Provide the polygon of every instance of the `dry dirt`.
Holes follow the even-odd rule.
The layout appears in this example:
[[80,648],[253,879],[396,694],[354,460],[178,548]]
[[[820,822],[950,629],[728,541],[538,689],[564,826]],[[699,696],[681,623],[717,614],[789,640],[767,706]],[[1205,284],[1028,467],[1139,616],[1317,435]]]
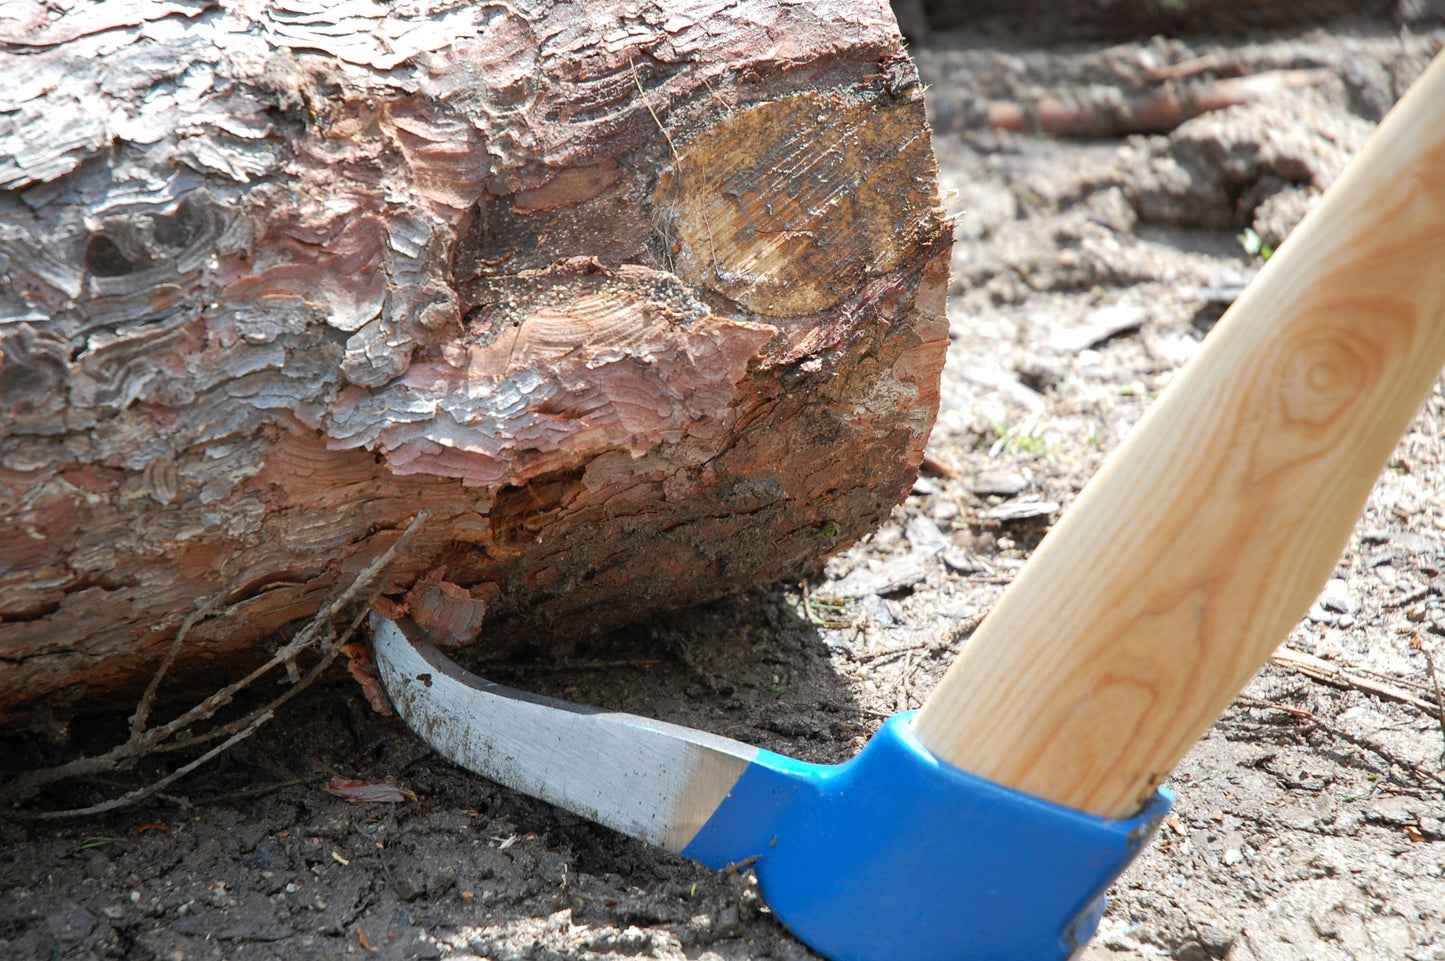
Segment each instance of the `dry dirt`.
[[[937,34],[917,50],[938,127],[937,147],[959,226],[950,311],[954,338],[931,455],[949,470],[928,470],[890,521],[808,584],[791,584],[608,637],[486,665],[493,678],[542,692],[705,728],[814,761],[850,757],[886,715],[918,705],[1029,551],[1259,266],[1238,237],[1249,226],[1264,245],[1277,244],[1442,42],[1445,34],[1366,23],[1241,41],[1204,38],[1046,49],[1004,48],[998,39]],[[0,958],[250,959],[275,958],[810,958],[769,916],[746,875],[720,876],[460,772],[437,758],[395,721],[372,714],[356,687],[343,683],[300,697],[261,732],[160,798],[112,815],[58,824],[0,821]],[[1445,733],[1433,701],[1431,658],[1445,674],[1445,398],[1436,393],[1397,452],[1325,594],[1288,643],[1406,699],[1328,685],[1292,669],[1268,666],[1169,780],[1179,802],[1157,843],[1120,883],[1088,959],[1445,959]],[[1124,98],[1149,95],[1172,64],[1193,80],[1283,70],[1308,71],[1298,85],[1269,90],[1261,102],[1214,111],[1162,134],[1069,139],[981,130],[988,100],[1030,101],[1057,90]],[[60,746],[9,736],[5,767],[117,741],[123,718],[78,722]],[[161,757],[124,776],[69,786],[44,801],[70,807],[122,792],[172,763]],[[417,800],[352,806],[321,788],[334,775],[405,786]]]

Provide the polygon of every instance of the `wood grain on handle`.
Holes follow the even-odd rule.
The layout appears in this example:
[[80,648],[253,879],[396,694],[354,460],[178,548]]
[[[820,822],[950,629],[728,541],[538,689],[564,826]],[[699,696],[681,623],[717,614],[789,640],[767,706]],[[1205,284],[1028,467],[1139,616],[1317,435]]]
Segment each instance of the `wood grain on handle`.
[[1383,123],[1375,136],[1207,338],[1201,350],[1092,481],[968,643],[915,722],[916,734],[938,757],[967,771],[1067,806],[1114,818],[1133,814],[1296,624],[1332,571],[1381,469],[1445,364],[1445,61],[1442,54]]

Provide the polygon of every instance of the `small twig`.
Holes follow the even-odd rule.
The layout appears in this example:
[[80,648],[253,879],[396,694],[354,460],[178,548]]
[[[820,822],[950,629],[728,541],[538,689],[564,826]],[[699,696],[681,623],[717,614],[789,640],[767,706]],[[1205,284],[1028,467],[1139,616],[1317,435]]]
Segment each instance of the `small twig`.
[[[350,640],[369,612],[370,604],[381,591],[379,585],[369,599],[360,609],[346,629],[327,649],[322,659],[305,675],[298,678],[293,686],[275,698],[261,710],[274,711],[307,688],[332,662],[340,652],[340,648]],[[167,745],[157,746],[156,751],[178,750],[199,745],[245,725],[249,719],[244,717],[210,732]]]
[[1401,597],[1384,601],[1381,605],[1382,609],[1386,610],[1399,609],[1426,598],[1434,593],[1434,587],[1426,586]]
[[417,514],[398,540],[358,574],[344,591],[321,609],[288,643],[276,651],[268,661],[241,679],[221,689],[199,704],[154,732],[153,742],[157,743],[192,723],[208,718],[242,691],[274,668],[289,661],[314,643],[317,634],[375,578],[388,566],[399,551],[430,516],[430,512],[422,511]]
[[894,711],[900,713],[911,709],[914,698],[912,688],[911,679],[921,659],[917,652],[910,652],[905,659],[895,700]]
[[192,806],[198,806],[235,801],[259,796],[290,787],[305,783],[307,779],[300,777],[293,777],[289,779],[218,795],[214,795],[197,799],[183,799]]
[[1263,700],[1247,695],[1239,695],[1237,702],[1247,706],[1265,708],[1282,712],[1304,721],[1331,737],[1344,741],[1378,757],[1392,767],[1399,767],[1417,776],[1445,785],[1445,778],[1399,757],[1386,749],[1337,728],[1310,711],[1276,702]]
[[584,671],[605,671],[632,668],[652,668],[664,663],[662,658],[605,659],[560,660],[556,662],[519,664],[515,659],[509,660],[504,658],[477,662],[474,669],[480,672],[493,669],[518,676],[531,676],[558,673],[568,673]]
[[[271,669],[290,660],[303,650],[330,621],[385,569],[431,514],[424,511],[418,513],[395,543],[359,573],[346,590],[321,609],[304,628],[264,664],[239,681],[230,684],[165,725],[152,729],[137,728],[133,715],[131,735],[126,742],[101,755],[79,758],[61,765],[25,774],[9,788],[12,803],[32,797],[42,788],[56,781],[113,770],[123,762],[158,751],[196,746],[223,734],[231,734],[224,742],[165,778],[115,799],[85,808],[25,815],[45,820],[102,813],[148,797],[253,733],[274,711],[320,676],[363,621],[371,604],[364,604],[341,637],[331,644],[323,657],[297,684],[252,714],[207,733],[165,747],[162,742],[193,722],[209,718],[239,692]],[[149,712],[152,691],[149,687],[136,711],[143,724]],[[213,605],[209,600],[191,616],[198,620]],[[372,601],[381,591],[380,583],[372,593]]]
[[904,655],[916,651],[933,647],[937,643],[929,641],[896,646],[885,649],[869,652],[865,652],[854,655],[854,660],[865,661],[879,661],[889,658]]
[[[680,182],[687,176],[682,157],[670,133],[661,122],[659,116],[652,106],[645,90],[642,85],[635,63],[629,58],[629,67],[640,99],[667,143],[677,166]],[[699,211],[708,234],[711,255],[715,277],[721,280],[724,272],[717,259],[715,238],[706,210],[700,207]]]
[[163,778],[121,796],[83,808],[72,809],[50,812],[26,812],[24,816],[36,820],[52,820],[93,815],[103,813],[138,802],[156,793],[225,751],[251,734],[272,717],[271,711],[263,711],[244,729],[217,746]]
[[920,465],[922,469],[949,480],[955,480],[960,476],[957,469],[937,456],[925,451]]
[[763,856],[760,854],[756,854],[743,859],[739,861],[728,864],[721,872],[724,876],[738,874],[752,867]]
[[[217,607],[224,593],[219,591],[209,596],[190,614],[183,621],[160,666],[153,675],[131,718],[131,736],[138,736],[144,732],[159,686],[177,657],[190,630]],[[160,629],[163,625],[157,625],[152,631]]]
[[1341,689],[1356,690],[1409,705],[1429,713],[1435,712],[1436,706],[1402,689],[1393,680],[1388,682],[1354,674],[1374,674],[1363,669],[1335,663],[1292,649],[1281,647],[1271,657],[1271,663],[1283,668],[1295,671],[1307,677]]
[[649,102],[646,92],[641,83],[634,61],[629,57],[628,63],[639,97],[665,139],[681,171],[682,165],[682,158],[674,143],[670,134],[662,124],[658,115]]
[[[1445,700],[1432,658],[1429,652],[1422,643],[1419,649],[1424,656],[1436,699],[1436,718],[1440,725],[1443,740],[1445,740]],[[1440,759],[1445,761],[1445,748],[1442,748]]]

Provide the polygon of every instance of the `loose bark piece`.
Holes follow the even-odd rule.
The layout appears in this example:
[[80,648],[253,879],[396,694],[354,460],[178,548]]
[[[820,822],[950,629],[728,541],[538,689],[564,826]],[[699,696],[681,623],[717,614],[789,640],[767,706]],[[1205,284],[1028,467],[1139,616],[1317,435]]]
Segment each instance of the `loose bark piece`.
[[1271,71],[1246,76],[1180,85],[1167,83],[1143,96],[1131,95],[1118,88],[1095,88],[1072,94],[1043,97],[1034,102],[990,101],[986,108],[988,123],[995,128],[1027,133],[1041,132],[1070,137],[1115,138],[1134,134],[1167,133],[1193,117],[1232,106],[1270,99],[1292,89],[1317,85],[1333,75],[1325,70],[1298,69]]
[[234,9],[196,0],[10,6],[0,25],[0,383],[0,721],[125,702],[143,687],[196,598],[224,591],[222,610],[189,635],[174,672],[193,681],[317,608],[390,544],[419,509],[434,516],[395,568],[390,589],[440,623],[481,624],[491,640],[567,638],[803,571],[870,529],[910,488],[931,426],[947,339],[943,305],[950,242],[917,81],[885,3],[705,3],[335,4],[292,0]]

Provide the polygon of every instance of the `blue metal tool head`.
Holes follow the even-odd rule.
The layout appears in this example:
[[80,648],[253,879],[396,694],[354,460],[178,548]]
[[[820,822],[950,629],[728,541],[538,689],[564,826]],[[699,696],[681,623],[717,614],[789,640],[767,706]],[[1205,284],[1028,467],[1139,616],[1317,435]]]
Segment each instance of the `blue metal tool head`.
[[383,683],[402,717],[437,750],[468,769],[718,869],[744,861],[752,864],[772,912],[801,939],[834,961],[1060,961],[1090,938],[1102,913],[1104,892],[1148,841],[1169,808],[1171,797],[1161,790],[1134,818],[1113,821],[1061,807],[972,776],[937,759],[911,734],[911,713],[890,719],[855,759],[836,766],[809,764],[687,727],[557,701],[496,685],[459,668],[416,631],[373,614],[374,650]]
[[982,780],[936,760],[909,732],[910,713],[890,719],[855,759],[835,766],[809,764],[762,751],[682,854],[718,868],[752,856],[764,899],[778,918],[802,940],[834,961],[1055,961],[1069,957],[1093,935],[1103,911],[1105,891],[1148,842],[1169,810],[1173,796],[1161,789],[1133,819],[1108,820],[1069,809]]

